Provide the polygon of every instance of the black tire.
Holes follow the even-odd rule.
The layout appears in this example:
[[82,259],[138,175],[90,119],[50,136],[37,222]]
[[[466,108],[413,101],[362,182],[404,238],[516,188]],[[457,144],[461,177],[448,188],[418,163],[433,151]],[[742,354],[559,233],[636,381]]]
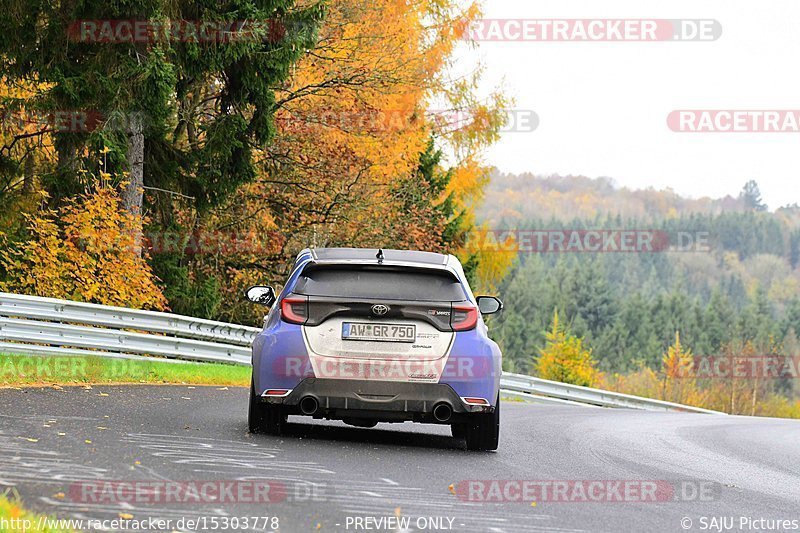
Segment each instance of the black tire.
[[287,421],[287,415],[282,411],[281,406],[264,403],[256,396],[253,382],[251,381],[248,416],[248,428],[250,433],[261,434],[281,435]]
[[474,415],[474,420],[466,426],[466,434],[465,434],[467,449],[477,451],[490,451],[498,449],[499,439],[500,416],[499,413],[500,408],[499,393],[496,404],[494,413],[485,413]]

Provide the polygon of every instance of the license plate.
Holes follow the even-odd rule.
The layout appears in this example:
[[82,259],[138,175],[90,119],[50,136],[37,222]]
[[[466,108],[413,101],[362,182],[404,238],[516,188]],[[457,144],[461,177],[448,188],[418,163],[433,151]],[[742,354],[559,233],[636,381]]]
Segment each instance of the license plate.
[[342,326],[342,339],[349,340],[377,341],[390,342],[415,342],[416,334],[416,327],[415,325],[345,322]]

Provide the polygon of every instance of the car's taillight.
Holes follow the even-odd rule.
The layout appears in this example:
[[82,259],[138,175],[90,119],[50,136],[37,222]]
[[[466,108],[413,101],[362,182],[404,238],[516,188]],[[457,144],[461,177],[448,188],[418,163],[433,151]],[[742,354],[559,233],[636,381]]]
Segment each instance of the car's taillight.
[[263,396],[281,397],[286,396],[291,392],[291,389],[267,389],[263,394]]
[[282,300],[281,305],[281,316],[284,321],[297,324],[304,324],[307,320],[308,316],[307,307],[307,302],[306,298],[288,297]]
[[478,308],[471,306],[458,306],[454,305],[452,309],[451,318],[451,326],[454,331],[462,331],[471,329],[476,326],[478,318]]
[[488,401],[487,400],[483,398],[473,397],[462,397],[462,400],[466,403],[472,405],[479,405],[488,406],[490,405]]

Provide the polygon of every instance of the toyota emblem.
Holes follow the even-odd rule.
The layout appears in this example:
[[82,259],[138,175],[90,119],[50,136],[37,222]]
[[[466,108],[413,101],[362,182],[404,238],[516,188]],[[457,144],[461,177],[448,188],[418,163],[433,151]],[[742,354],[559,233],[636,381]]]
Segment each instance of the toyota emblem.
[[382,304],[375,304],[377,305],[373,305],[371,309],[373,314],[377,316],[382,316],[387,314],[389,310],[389,306]]

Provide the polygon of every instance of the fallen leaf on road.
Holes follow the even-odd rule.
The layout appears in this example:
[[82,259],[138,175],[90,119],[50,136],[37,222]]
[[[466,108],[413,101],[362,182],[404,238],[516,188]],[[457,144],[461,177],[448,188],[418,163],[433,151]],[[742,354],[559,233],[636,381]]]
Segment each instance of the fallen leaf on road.
[[105,397],[110,396],[106,393],[102,393],[102,392],[98,394],[98,396]]
[[88,439],[87,440],[86,438],[85,443],[90,444],[92,443],[92,441]]
[[60,436],[64,436],[67,434],[63,432],[58,432],[57,435]]
[[128,513],[119,513],[118,516],[122,519],[129,520],[133,518],[133,515]]
[[60,492],[53,495],[53,497],[57,499],[62,500],[65,498],[65,494],[62,492]]
[[97,426],[97,429],[100,430],[106,430],[109,428],[101,426]]
[[456,493],[454,488],[454,484],[450,484],[448,487],[449,491],[454,494]]
[[39,439],[26,437],[18,437],[20,438],[28,441],[34,443],[38,442]]

